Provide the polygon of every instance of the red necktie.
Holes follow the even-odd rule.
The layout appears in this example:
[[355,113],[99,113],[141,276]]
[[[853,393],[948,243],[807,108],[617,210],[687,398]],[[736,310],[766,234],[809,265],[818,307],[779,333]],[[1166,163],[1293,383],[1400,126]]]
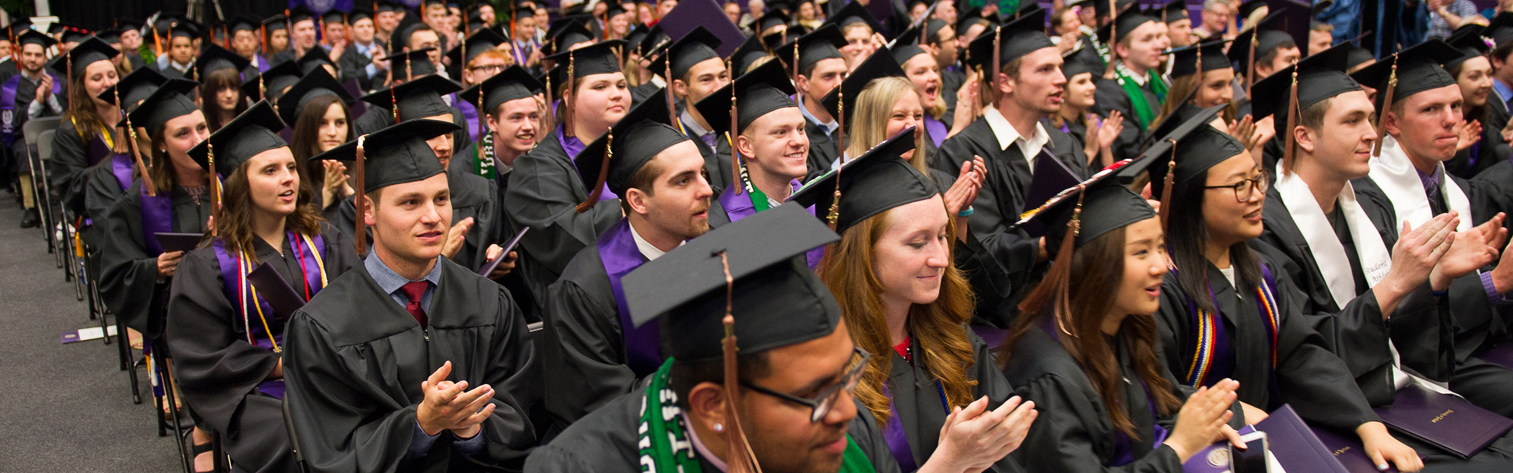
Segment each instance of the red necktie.
[[429,288],[430,281],[417,281],[407,283],[400,289],[409,301],[405,308],[416,320],[422,327],[424,331],[428,326],[428,318],[424,310],[421,306],[422,296],[425,290]]

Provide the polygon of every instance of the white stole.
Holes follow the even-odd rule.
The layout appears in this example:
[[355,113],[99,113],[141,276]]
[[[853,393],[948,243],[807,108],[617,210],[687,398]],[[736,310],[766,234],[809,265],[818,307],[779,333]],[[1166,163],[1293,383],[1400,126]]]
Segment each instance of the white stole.
[[[1392,204],[1396,215],[1396,228],[1401,229],[1404,221],[1416,228],[1424,224],[1434,217],[1421,177],[1397,141],[1392,136],[1385,136],[1383,140],[1381,156],[1370,160],[1371,168],[1369,176],[1382,190]],[[1463,191],[1446,173],[1443,163],[1438,163],[1434,172],[1439,179],[1440,193],[1444,198],[1449,209],[1459,213],[1460,221],[1456,231],[1461,232],[1469,231],[1473,227],[1469,200]]]
[[[1295,224],[1306,241],[1338,308],[1342,309],[1357,296],[1352,269],[1344,248],[1328,219],[1306,183],[1294,173],[1282,174],[1279,169],[1276,187]],[[1336,206],[1338,211],[1344,212],[1368,286],[1374,286],[1383,279],[1390,269],[1391,255],[1380,235],[1359,204],[1351,184],[1347,182],[1339,195]]]

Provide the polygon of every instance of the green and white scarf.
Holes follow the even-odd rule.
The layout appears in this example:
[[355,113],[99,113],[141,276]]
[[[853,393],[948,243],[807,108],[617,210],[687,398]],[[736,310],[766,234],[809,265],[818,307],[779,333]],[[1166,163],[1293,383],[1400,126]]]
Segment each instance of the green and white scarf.
[[[1147,130],[1159,109],[1154,107],[1147,101],[1139,83],[1133,78],[1134,74],[1120,61],[1115,66],[1116,81],[1126,92],[1129,97],[1137,119],[1142,130]],[[1168,87],[1160,77],[1148,71],[1145,79],[1159,100],[1164,100]],[[1155,106],[1159,108],[1159,101]]]
[[[638,442],[641,473],[703,473],[691,438],[685,427],[677,395],[669,386],[669,375],[674,359],[668,358],[664,363],[650,378],[650,383],[643,397],[638,428]],[[840,473],[876,473],[870,461],[849,435]]]
[[743,159],[738,162],[740,168],[739,173],[741,181],[741,185],[750,199],[755,212],[761,212],[770,208],[770,199],[759,189],[753,184],[750,177],[749,170]]
[[493,139],[493,132],[485,133],[475,147],[475,157],[476,173],[481,176],[491,180],[495,179],[495,165]]

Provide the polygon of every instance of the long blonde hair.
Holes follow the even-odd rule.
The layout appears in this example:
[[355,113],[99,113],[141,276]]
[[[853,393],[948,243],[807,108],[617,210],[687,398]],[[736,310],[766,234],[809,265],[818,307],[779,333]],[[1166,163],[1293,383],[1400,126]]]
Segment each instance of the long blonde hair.
[[[828,253],[817,273],[836,297],[853,341],[859,347],[875,355],[865,369],[855,395],[876,417],[880,425],[887,424],[891,415],[888,397],[882,393],[891,372],[891,340],[880,294],[884,288],[872,264],[876,257],[875,245],[892,223],[893,209],[861,221],[843,232],[842,239]],[[913,340],[921,349],[916,358],[933,379],[939,380],[949,404],[959,406],[971,401],[977,381],[968,376],[967,371],[975,362],[975,353],[965,327],[975,307],[975,297],[969,284],[953,263],[944,269],[939,297],[931,304],[914,304],[909,308],[907,326]],[[947,234],[954,234],[954,219],[948,219]],[[949,249],[954,252],[954,240]]]
[[[918,91],[912,81],[904,77],[883,77],[872,81],[859,93],[854,103],[855,109],[845,134],[849,140],[846,153],[853,158],[859,156],[872,147],[890,138],[886,133],[887,124],[891,117],[893,106],[904,93],[914,93],[917,97]],[[916,149],[909,161],[917,169],[929,176],[929,167],[925,150],[923,133],[916,139]]]

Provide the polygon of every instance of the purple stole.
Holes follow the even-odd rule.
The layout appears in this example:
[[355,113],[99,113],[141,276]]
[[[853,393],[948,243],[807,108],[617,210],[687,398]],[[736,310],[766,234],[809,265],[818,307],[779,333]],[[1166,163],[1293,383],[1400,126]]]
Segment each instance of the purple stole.
[[[1218,381],[1232,376],[1235,362],[1233,349],[1221,314],[1216,311],[1212,313],[1199,310],[1189,295],[1187,307],[1191,321],[1188,337],[1196,342],[1186,375],[1181,379],[1189,386],[1208,386]],[[1276,346],[1279,329],[1279,317],[1274,296],[1274,279],[1269,268],[1262,264],[1263,282],[1253,295],[1269,335],[1267,342],[1271,356],[1271,366],[1274,371],[1276,364]],[[1208,297],[1213,301],[1216,297],[1210,288]],[[1177,275],[1174,269],[1171,275]]]
[[[144,186],[139,186],[140,215],[142,222],[143,239],[147,252],[154,257],[164,252],[156,237],[155,233],[171,233],[173,220],[171,191],[165,189],[156,196],[149,195]],[[123,192],[128,191],[134,179],[134,160],[123,154],[112,155],[110,164],[113,175],[121,186]],[[87,222],[92,225],[92,218]]]
[[647,262],[635,242],[627,219],[622,218],[598,239],[597,248],[613,292],[621,325],[627,363],[638,378],[657,371],[663,360],[660,348],[660,336],[658,327],[655,323],[636,327],[631,319],[623,289],[622,277]]
[[986,346],[991,349],[996,349],[1000,347],[1006,339],[1010,331],[989,325],[980,325],[974,324],[969,326],[980,338],[984,340]]
[[[1115,429],[1115,453],[1113,461],[1109,466],[1123,466],[1135,462],[1132,441],[1129,436],[1123,432]],[[1153,449],[1159,447],[1170,434],[1166,429],[1154,421],[1158,418],[1156,409],[1147,384],[1141,379],[1142,388],[1146,394],[1148,407],[1152,417],[1153,437],[1151,445]],[[1109,406],[1110,410],[1118,406]]]
[[[883,432],[886,442],[895,459],[903,473],[910,473],[918,470],[918,463],[914,457],[899,416],[898,406],[894,403],[887,380],[883,385],[883,395],[889,399],[890,418],[884,427]],[[936,380],[935,384],[942,404],[949,415],[951,407],[946,397],[941,384]]]
[[262,54],[255,54],[255,65],[259,71],[260,74],[267,71],[270,67],[266,58],[264,58]]
[[[15,107],[16,95],[20,80],[24,74],[19,72],[0,86],[0,139],[8,149],[12,146],[16,137],[16,125]],[[54,77],[52,92],[55,96],[63,94],[63,82]],[[45,75],[49,73],[44,71]],[[25,113],[24,109],[21,113]]]
[[[559,144],[568,156],[570,160],[575,160],[577,155],[581,153],[586,146],[582,141],[575,137],[569,137],[565,136],[565,128],[559,124],[556,130]],[[607,183],[603,185],[603,190],[601,193],[600,200],[615,199],[619,197],[608,188]],[[591,189],[584,189],[591,194]]]
[[454,94],[454,108],[460,111],[466,122],[466,130],[471,138],[476,143],[480,138],[478,135],[479,117],[476,107],[471,103],[461,100]]
[[[219,263],[224,293],[233,307],[246,307],[246,299],[250,292],[242,290],[248,286],[245,282],[245,275],[241,271],[241,261],[239,256],[230,255],[226,250],[223,239],[216,238],[211,245]],[[286,233],[292,249],[298,252],[299,260],[304,278],[305,287],[312,296],[322,289],[321,267],[316,263],[316,257],[309,246],[303,244],[292,230]],[[282,331],[276,334],[268,334],[262,326],[249,323],[249,314],[242,313],[243,327],[255,346],[273,351],[275,341],[282,342]],[[283,379],[265,381],[259,384],[258,390],[277,399],[284,399],[285,384]],[[265,313],[278,317],[266,300],[259,297],[254,302],[258,308],[252,309],[258,312],[261,318]],[[323,239],[319,233],[312,238],[315,246],[314,251],[326,254]],[[282,322],[275,325],[282,328]]]
[[927,114],[924,118],[924,125],[927,136],[938,149],[949,134],[949,130],[944,123],[931,117]]
[[[757,213],[748,193],[738,196],[733,191],[742,183],[735,183],[727,187],[718,197],[718,201],[726,212],[730,223],[733,223]],[[824,254],[825,247],[821,246],[810,250],[806,254],[807,265],[812,269],[817,268]],[[795,191],[802,187],[796,179],[792,185]],[[816,212],[813,206],[808,209],[812,216]]]

